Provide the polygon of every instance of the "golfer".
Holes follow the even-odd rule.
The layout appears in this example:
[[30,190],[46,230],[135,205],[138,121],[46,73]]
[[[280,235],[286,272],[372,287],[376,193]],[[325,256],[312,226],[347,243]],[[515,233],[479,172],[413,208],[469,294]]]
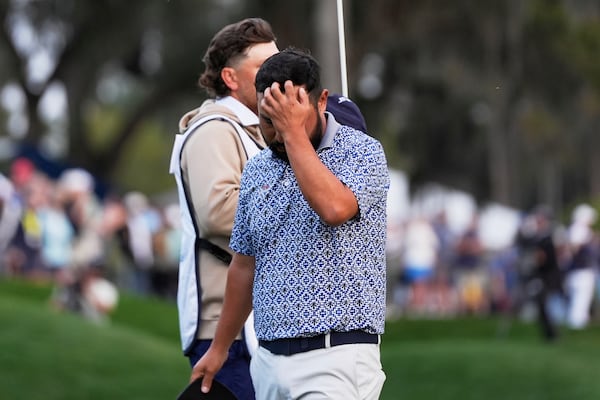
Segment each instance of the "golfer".
[[227,358],[228,350],[253,307],[256,333],[260,346],[251,361],[251,374],[257,399],[378,399],[385,379],[380,362],[380,342],[384,327],[385,305],[385,258],[386,202],[389,180],[386,158],[380,143],[363,132],[340,124],[326,110],[328,91],[321,87],[319,65],[309,54],[292,49],[287,49],[268,58],[258,71],[256,81],[260,127],[268,148],[249,160],[243,172],[238,205],[230,245],[235,252],[228,273],[224,304],[213,342],[207,352],[194,367],[191,379],[203,378],[203,391],[208,392],[214,377]]

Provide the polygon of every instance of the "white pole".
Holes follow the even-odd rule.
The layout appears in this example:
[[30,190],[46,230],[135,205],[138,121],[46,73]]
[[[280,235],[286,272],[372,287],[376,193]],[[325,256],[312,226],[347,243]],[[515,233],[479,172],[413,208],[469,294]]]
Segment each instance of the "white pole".
[[341,74],[342,94],[347,97],[348,95],[347,68],[346,59],[344,19],[343,4],[343,0],[337,0],[337,11],[338,25],[339,47]]

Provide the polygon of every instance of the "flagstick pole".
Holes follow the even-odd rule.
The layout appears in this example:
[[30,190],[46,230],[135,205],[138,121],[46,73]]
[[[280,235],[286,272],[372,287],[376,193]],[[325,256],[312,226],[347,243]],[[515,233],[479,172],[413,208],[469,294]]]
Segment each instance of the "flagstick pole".
[[348,95],[348,88],[346,62],[346,57],[344,21],[343,0],[337,0],[337,11],[338,25],[339,47],[340,60],[341,74],[342,94],[347,97]]

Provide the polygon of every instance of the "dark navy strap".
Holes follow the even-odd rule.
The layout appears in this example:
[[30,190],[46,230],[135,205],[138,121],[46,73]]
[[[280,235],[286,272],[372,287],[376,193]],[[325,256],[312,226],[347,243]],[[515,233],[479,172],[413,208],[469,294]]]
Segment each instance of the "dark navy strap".
[[308,337],[278,339],[271,341],[260,340],[259,345],[274,354],[287,356],[299,353],[330,347],[348,344],[379,344],[379,335],[375,334],[371,334],[360,330],[353,330],[355,331],[343,332],[332,331],[331,333]]
[[218,246],[204,238],[200,238],[200,248],[206,250],[211,254],[224,263],[228,265],[232,259],[232,255],[222,248]]

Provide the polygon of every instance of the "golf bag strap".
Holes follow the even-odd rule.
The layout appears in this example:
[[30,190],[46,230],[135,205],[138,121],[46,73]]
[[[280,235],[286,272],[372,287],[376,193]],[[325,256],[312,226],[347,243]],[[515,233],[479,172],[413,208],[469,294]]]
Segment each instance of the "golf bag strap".
[[227,251],[204,238],[200,238],[200,248],[207,251],[221,261],[227,265],[231,262],[232,258],[231,254],[227,252]]
[[[178,165],[181,169],[180,162],[174,162],[179,160],[183,149],[183,145],[191,133],[192,133],[201,125],[211,120],[220,120],[228,122],[234,127],[243,144],[246,157],[251,157],[257,153],[261,148],[235,120],[223,115],[214,114],[201,118],[186,129],[187,135],[181,137],[182,142],[179,148],[179,152],[173,154],[171,162],[171,170],[174,170]],[[217,245],[202,237],[198,237],[200,248],[207,251],[215,257],[227,265],[231,262],[232,256],[225,250]],[[189,190],[184,183],[184,190],[186,199],[190,199]],[[193,209],[188,201],[188,205],[190,213],[193,217]],[[194,222],[197,237],[199,234]]]

